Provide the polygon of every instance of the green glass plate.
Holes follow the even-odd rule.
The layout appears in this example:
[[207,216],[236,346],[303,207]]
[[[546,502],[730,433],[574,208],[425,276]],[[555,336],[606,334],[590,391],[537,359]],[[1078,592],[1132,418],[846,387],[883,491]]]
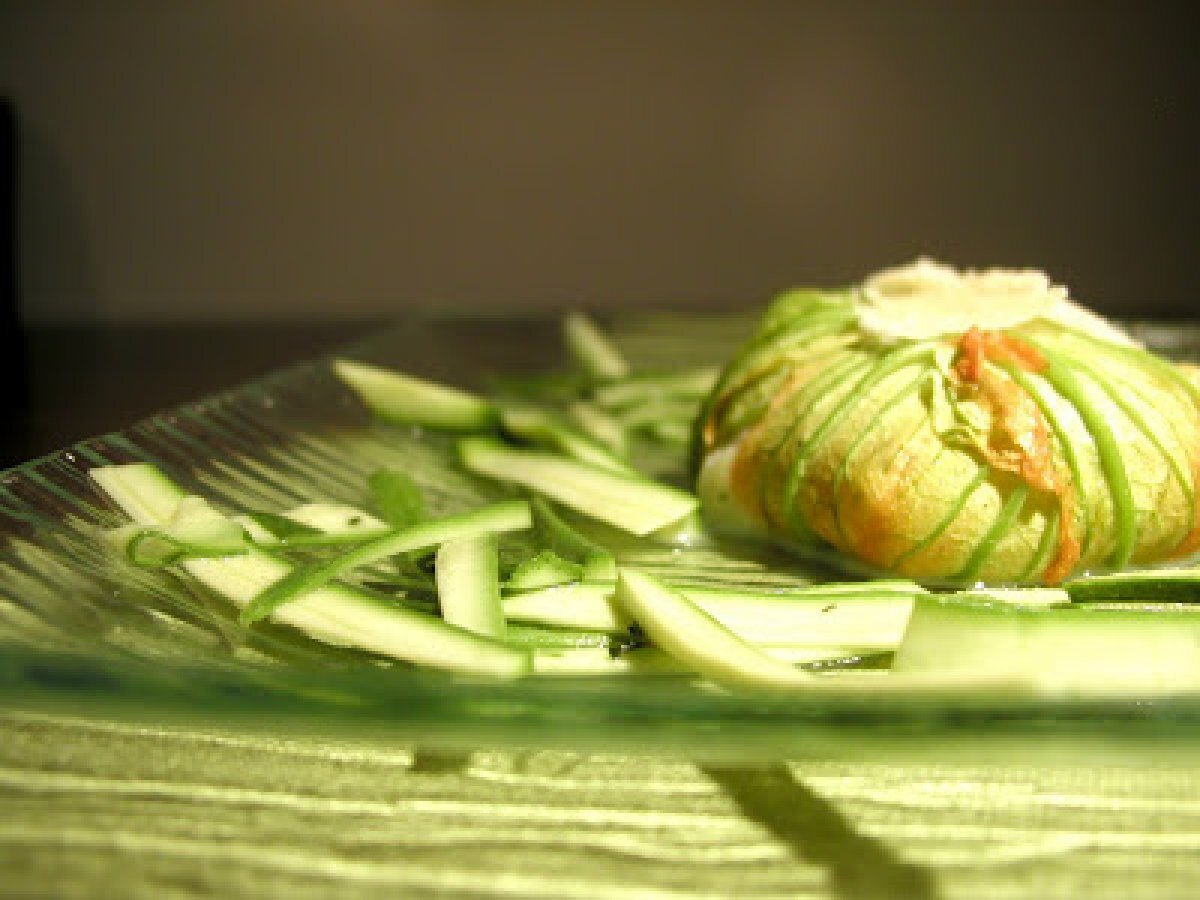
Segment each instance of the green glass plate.
[[[436,512],[476,504],[493,490],[455,467],[437,436],[373,421],[330,372],[327,359],[317,359],[244,386],[156,416],[125,431],[92,439],[0,474],[0,703],[15,709],[66,711],[150,721],[209,721],[249,728],[381,733],[430,746],[509,745],[668,750],[718,757],[790,756],[819,752],[842,756],[931,750],[946,755],[1076,754],[1084,741],[1089,753],[1123,759],[1141,748],[1186,750],[1200,735],[1200,698],[1054,702],[1002,696],[910,697],[746,697],[699,688],[677,677],[547,677],[501,684],[421,671],[361,654],[324,647],[280,626],[241,627],[230,606],[171,573],[136,569],[117,558],[97,539],[98,528],[122,522],[87,477],[93,465],[152,460],[185,486],[226,508],[276,510],[319,499],[364,503],[366,475],[383,466],[403,466],[423,485]],[[542,390],[554,390],[545,373],[565,370],[555,322],[548,319],[415,319],[345,349],[344,354],[469,387],[514,388],[535,378]],[[661,314],[627,317],[612,324],[623,349],[638,368],[661,370],[722,361],[753,324],[746,315]],[[811,574],[795,561],[762,552],[703,549],[629,551],[667,578],[803,584]],[[1189,325],[1135,325],[1143,338],[1177,357],[1200,358],[1200,329]],[[683,446],[645,458],[664,478],[683,478]]]

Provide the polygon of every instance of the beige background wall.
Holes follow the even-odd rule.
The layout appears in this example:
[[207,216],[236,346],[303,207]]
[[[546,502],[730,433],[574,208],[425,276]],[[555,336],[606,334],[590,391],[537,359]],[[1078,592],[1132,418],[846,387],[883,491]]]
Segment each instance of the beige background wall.
[[0,2],[0,91],[14,101],[20,121],[19,262],[23,313],[32,322],[322,319],[393,316],[412,306],[479,308],[754,302],[794,282],[838,282],[924,252],[963,264],[1039,264],[1075,287],[1076,294],[1111,312],[1196,312],[1199,75],[1185,4],[1071,2],[517,3],[481,2],[48,2]]

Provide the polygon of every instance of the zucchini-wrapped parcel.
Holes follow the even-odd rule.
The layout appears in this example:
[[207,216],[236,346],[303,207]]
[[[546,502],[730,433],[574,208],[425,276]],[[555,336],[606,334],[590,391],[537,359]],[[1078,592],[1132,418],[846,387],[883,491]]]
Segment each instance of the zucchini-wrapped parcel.
[[697,423],[697,485],[707,516],[716,527],[761,536],[865,573],[891,573],[935,584],[1059,582],[1074,573],[1152,563],[1191,554],[1200,547],[1200,386],[1191,372],[1144,349],[1119,329],[1073,302],[1040,272],[996,270],[962,272],[923,259],[909,266],[886,270],[845,291],[796,290],[776,299],[758,330],[724,370]]

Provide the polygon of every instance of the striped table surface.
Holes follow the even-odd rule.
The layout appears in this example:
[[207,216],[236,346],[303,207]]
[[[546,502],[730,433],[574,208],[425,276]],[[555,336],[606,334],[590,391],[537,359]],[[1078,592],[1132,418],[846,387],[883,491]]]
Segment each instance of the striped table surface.
[[735,765],[693,763],[678,756],[504,748],[432,753],[377,738],[265,733],[241,727],[147,723],[9,708],[0,715],[0,897],[413,897],[662,898],[707,897],[920,898],[1192,898],[1200,872],[1200,769],[1180,757],[1161,765],[1031,765],[919,759],[821,758]]

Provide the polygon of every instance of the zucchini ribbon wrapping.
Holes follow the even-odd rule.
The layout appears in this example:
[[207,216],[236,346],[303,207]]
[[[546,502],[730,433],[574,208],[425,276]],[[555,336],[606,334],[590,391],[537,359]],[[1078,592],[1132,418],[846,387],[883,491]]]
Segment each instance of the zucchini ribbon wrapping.
[[1077,304],[1038,271],[961,272],[923,260],[882,272],[847,290],[791,290],[771,304],[758,330],[727,365],[696,421],[695,460],[697,487],[706,515],[716,528],[762,537],[864,574],[898,575],[934,584],[1057,583],[1079,572],[1152,564],[1193,554],[1200,548],[1200,387],[1193,371],[1146,351],[1122,331]]

